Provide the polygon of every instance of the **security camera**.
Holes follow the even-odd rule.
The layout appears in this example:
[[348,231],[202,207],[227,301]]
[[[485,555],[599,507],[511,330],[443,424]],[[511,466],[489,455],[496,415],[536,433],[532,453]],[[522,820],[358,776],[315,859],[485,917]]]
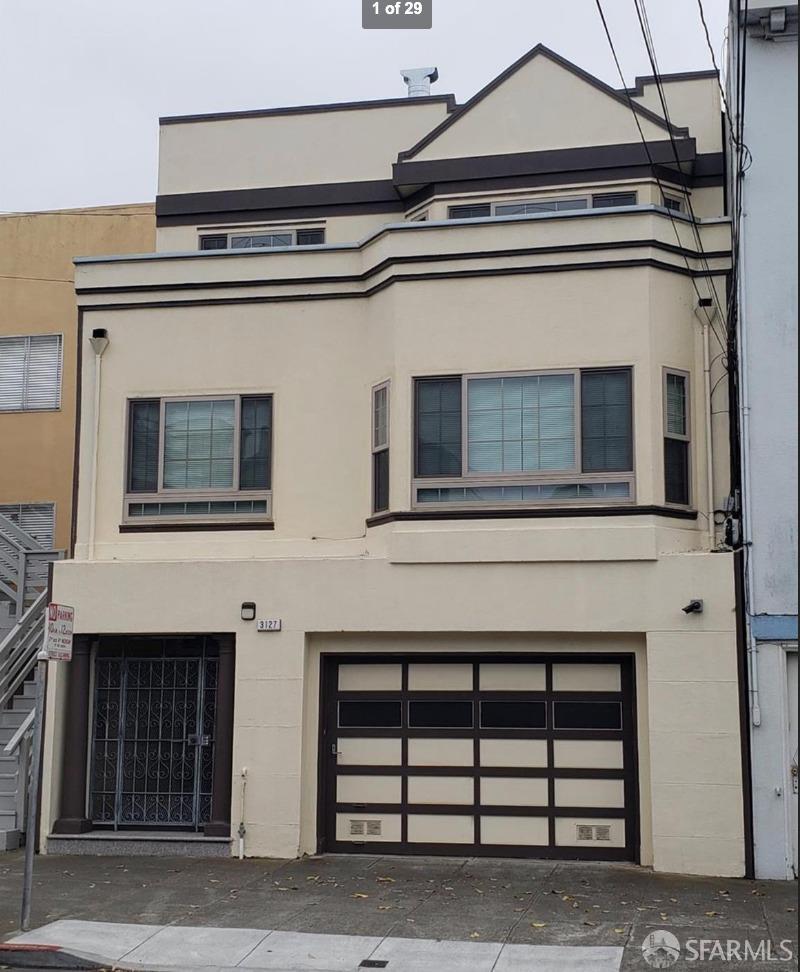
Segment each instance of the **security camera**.
[[699,599],[694,599],[681,609],[685,614],[702,613],[703,611],[703,600]]

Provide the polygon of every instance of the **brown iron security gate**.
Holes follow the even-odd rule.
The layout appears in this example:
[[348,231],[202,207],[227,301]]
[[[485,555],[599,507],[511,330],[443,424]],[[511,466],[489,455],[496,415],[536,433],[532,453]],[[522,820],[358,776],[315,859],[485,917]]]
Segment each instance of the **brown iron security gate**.
[[211,805],[216,707],[217,668],[216,645],[208,638],[166,639],[105,639],[96,657],[90,798],[90,816],[95,826],[176,828],[197,830],[211,819]]
[[397,656],[383,655],[323,656],[323,710],[320,743],[320,850],[343,852],[512,856],[617,860],[638,860],[639,843],[634,664],[632,655],[480,655]]

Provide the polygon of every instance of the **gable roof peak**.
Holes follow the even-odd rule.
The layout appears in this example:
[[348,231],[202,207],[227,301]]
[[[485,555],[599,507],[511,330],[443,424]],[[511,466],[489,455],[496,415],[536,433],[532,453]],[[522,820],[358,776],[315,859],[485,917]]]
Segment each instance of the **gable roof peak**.
[[433,129],[411,148],[398,154],[398,162],[410,160],[505,82],[537,57],[544,56],[601,92],[619,102],[638,115],[677,137],[688,137],[689,129],[669,124],[657,113],[630,99],[630,93],[624,89],[620,91],[585,70],[542,43],[538,43],[504,70],[462,105],[457,107],[446,119]]

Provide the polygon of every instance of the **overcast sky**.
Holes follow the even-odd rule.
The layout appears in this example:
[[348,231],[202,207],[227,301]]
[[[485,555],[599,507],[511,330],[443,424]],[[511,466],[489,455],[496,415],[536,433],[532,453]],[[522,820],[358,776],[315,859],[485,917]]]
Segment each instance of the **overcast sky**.
[[[620,84],[593,0],[433,0],[432,30],[361,30],[361,0],[0,0],[0,36],[3,42],[0,83],[0,211],[22,211],[153,200],[156,190],[158,116],[405,96],[400,68],[437,65],[441,75],[435,93],[454,93],[462,102],[539,41],[615,86]],[[662,73],[711,67],[698,13],[698,0],[649,0],[648,11]],[[628,83],[638,74],[650,74],[632,0],[602,0]],[[728,0],[703,0],[719,62]]]

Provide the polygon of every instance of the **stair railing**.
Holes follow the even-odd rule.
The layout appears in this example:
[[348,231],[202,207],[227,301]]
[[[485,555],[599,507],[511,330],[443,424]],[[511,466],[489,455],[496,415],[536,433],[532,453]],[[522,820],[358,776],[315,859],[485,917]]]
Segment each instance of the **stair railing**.
[[45,627],[45,617],[49,593],[45,590],[40,593],[0,643],[0,711],[6,706],[21,685],[32,673],[36,665],[37,655],[42,646]]

